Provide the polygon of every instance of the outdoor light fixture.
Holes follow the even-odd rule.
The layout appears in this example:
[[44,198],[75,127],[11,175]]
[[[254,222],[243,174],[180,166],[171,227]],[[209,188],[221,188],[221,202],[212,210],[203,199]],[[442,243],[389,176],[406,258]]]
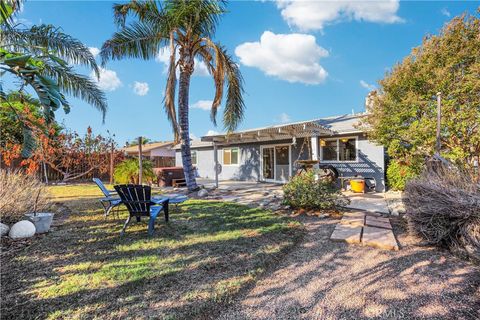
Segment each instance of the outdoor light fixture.
[[347,138],[343,138],[340,140],[344,143],[348,142],[348,139]]
[[321,139],[320,142],[320,146],[322,146],[322,147],[326,146],[326,144],[325,140]]

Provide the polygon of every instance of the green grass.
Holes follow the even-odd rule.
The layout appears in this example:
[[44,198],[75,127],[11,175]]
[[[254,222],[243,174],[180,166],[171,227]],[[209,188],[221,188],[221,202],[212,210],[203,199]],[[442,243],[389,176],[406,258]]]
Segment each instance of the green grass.
[[157,221],[155,234],[151,238],[147,234],[146,221],[131,224],[123,238],[118,234],[127,215],[126,211],[121,214],[121,220],[104,219],[100,205],[96,199],[102,195],[95,185],[51,186],[52,197],[68,206],[72,212],[61,220],[62,224],[54,228],[49,234],[39,237],[28,247],[13,257],[2,261],[1,279],[2,317],[63,319],[90,318],[114,319],[127,317],[134,318],[158,318],[162,319],[205,318],[213,317],[223,304],[229,302],[240,290],[253,281],[272,264],[277,262],[303,235],[301,225],[289,219],[267,211],[224,202],[191,200],[171,211],[171,219],[167,225],[161,216]]

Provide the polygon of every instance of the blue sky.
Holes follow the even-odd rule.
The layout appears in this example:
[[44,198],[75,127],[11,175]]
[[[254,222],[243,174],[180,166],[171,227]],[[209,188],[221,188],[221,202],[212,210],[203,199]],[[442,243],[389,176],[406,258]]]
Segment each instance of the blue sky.
[[[332,2],[300,2],[287,0],[282,2],[268,1],[233,1],[228,4],[229,13],[224,15],[219,25],[216,37],[238,61],[245,80],[246,115],[240,128],[250,128],[340,114],[364,111],[364,97],[394,64],[398,62],[420,43],[425,35],[435,33],[454,16],[466,12],[475,13],[478,2],[414,1]],[[166,78],[161,54],[158,59],[147,61],[131,59],[107,63],[100,85],[106,89],[109,108],[104,125],[97,110],[81,101],[71,99],[72,111],[67,115],[59,111],[56,118],[67,127],[82,133],[90,126],[98,133],[113,132],[120,144],[140,135],[156,140],[172,139],[171,129],[161,105]],[[89,47],[98,48],[115,32],[111,11],[112,1],[27,1],[19,18],[23,23],[46,23],[61,27],[65,32],[79,39]],[[197,137],[205,135],[209,130],[222,131],[222,126],[214,127],[209,120],[208,101],[212,100],[214,93],[211,79],[198,64],[196,74],[192,81],[190,95],[190,117],[191,133]]]

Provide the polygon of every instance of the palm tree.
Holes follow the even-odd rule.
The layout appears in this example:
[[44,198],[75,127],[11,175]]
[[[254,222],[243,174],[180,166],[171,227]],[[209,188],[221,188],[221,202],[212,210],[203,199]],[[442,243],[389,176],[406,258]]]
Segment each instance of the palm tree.
[[[195,58],[204,62],[213,78],[215,86],[215,94],[211,110],[211,120],[216,126],[216,115],[223,97],[225,83],[227,83],[226,101],[223,117],[223,124],[227,131],[234,131],[243,118],[244,111],[243,92],[243,80],[238,66],[233,60],[222,45],[212,40],[219,18],[225,11],[225,1],[205,0],[168,0],[161,2],[152,0],[146,1],[137,1],[133,0],[126,4],[117,4],[113,6],[115,22],[120,29],[103,46],[100,54],[104,64],[109,60],[118,60],[128,57],[132,58],[153,59],[160,51],[168,47],[170,51],[170,57],[164,103],[165,110],[172,127],[176,141],[181,143],[182,160],[187,186],[191,192],[197,188],[191,160],[189,128],[189,89],[191,76],[195,67]],[[176,72],[179,67],[178,102],[178,113],[175,107],[175,94],[177,85]],[[126,20],[129,16],[136,19],[126,25]]]
[[[21,8],[22,0],[3,0],[0,5],[0,74],[9,73],[19,80],[19,86],[14,96],[19,100],[28,100],[28,95],[25,91],[27,86],[33,89],[38,96],[39,106],[45,120],[48,124],[54,120],[54,112],[62,107],[67,114],[71,109],[65,95],[68,94],[81,99],[94,106],[101,112],[104,120],[107,108],[105,95],[91,78],[76,72],[70,63],[85,66],[93,71],[99,78],[99,68],[93,56],[84,44],[51,25],[43,25],[26,28],[14,23],[13,17]],[[0,100],[8,104],[7,93],[2,90],[2,81],[0,81]],[[24,155],[30,154],[33,143],[26,141],[23,146],[28,148]],[[24,125],[26,131],[32,128]],[[32,134],[25,134],[29,138]]]

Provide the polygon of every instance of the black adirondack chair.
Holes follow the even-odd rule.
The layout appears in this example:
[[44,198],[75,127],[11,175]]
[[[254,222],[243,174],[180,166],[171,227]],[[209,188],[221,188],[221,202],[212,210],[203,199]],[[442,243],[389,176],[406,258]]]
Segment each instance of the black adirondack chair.
[[115,185],[114,187],[121,199],[123,204],[126,206],[129,212],[129,216],[125,222],[120,235],[123,235],[132,217],[136,217],[138,223],[141,221],[141,217],[145,216],[149,217],[148,230],[149,235],[152,235],[154,231],[154,223],[159,213],[163,210],[165,215],[165,221],[168,222],[168,209],[169,199],[167,198],[156,199],[151,197],[151,186],[135,185]]

